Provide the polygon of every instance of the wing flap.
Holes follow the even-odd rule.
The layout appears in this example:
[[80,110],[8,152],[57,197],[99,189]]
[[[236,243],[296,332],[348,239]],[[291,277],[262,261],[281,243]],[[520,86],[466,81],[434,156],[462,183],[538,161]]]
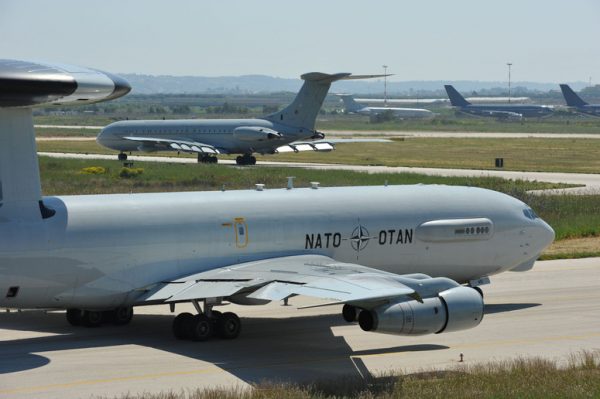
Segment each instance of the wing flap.
[[278,147],[273,151],[276,153],[286,153],[293,152],[310,151],[327,152],[331,151],[335,149],[335,147],[332,143],[324,141],[318,142],[295,142],[285,145]]
[[218,154],[221,152],[213,146],[206,144],[193,141],[168,139],[164,138],[141,137],[133,136],[128,136],[123,138],[123,139],[137,142],[148,145],[164,146],[166,148],[170,148],[179,151],[201,153]]

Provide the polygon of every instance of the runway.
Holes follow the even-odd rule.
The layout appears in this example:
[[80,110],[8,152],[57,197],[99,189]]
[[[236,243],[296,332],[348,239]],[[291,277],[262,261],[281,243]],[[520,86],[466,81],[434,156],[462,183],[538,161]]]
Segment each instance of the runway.
[[[482,177],[491,176],[509,179],[519,179],[523,180],[573,184],[582,185],[582,187],[553,190],[544,190],[545,193],[559,194],[563,193],[576,194],[600,194],[600,174],[541,172],[529,172],[494,170],[460,169],[427,168],[419,167],[399,167],[354,165],[311,163],[267,161],[258,161],[256,166],[287,167],[293,167],[309,169],[330,170],[345,170],[372,173],[413,173],[438,176],[453,176]],[[195,158],[185,157],[138,156],[133,155],[127,158],[132,161],[145,162],[187,163],[192,164],[198,163]],[[74,159],[90,159],[115,160],[115,155],[39,152],[37,155],[57,158]],[[219,159],[218,164],[235,165],[235,161]]]
[[258,307],[227,306],[227,310],[237,311],[244,323],[242,335],[235,341],[212,340],[203,344],[174,340],[170,331],[172,318],[166,306],[141,308],[129,327],[69,328],[62,312],[0,313],[0,397],[21,398],[73,398],[100,395],[109,397],[131,393],[170,391],[180,392],[201,387],[242,386],[267,379],[276,380],[306,381],[345,375],[363,375],[394,370],[448,369],[458,365],[459,355],[463,353],[466,364],[531,356],[563,361],[573,352],[600,349],[600,297],[600,258],[538,262],[533,270],[525,273],[506,273],[492,278],[492,284],[484,287],[486,299],[486,314],[480,326],[463,332],[417,337],[402,337],[363,332],[355,325],[349,325],[341,320],[338,306],[298,310],[295,306],[315,302],[297,297],[289,301],[293,306],[284,307],[277,303]]

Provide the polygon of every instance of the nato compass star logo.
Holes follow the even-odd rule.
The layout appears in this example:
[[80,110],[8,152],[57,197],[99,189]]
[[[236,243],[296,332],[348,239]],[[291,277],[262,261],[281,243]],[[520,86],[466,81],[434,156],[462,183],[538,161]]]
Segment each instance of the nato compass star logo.
[[360,252],[366,248],[371,238],[374,238],[369,235],[368,230],[364,226],[360,225],[354,229],[350,238],[349,239],[352,247],[355,251]]

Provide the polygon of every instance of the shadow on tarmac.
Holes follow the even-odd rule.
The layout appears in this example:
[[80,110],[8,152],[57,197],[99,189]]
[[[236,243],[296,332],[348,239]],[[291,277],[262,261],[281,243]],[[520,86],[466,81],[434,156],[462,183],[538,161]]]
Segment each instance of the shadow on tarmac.
[[[328,315],[285,318],[242,318],[243,332],[236,340],[222,340],[216,338],[207,342],[179,341],[171,335],[172,315],[136,315],[128,326],[107,325],[96,328],[74,327],[68,325],[62,312],[23,312],[0,314],[0,325],[3,329],[29,331],[56,334],[48,336],[0,341],[0,374],[12,373],[42,367],[51,361],[43,355],[44,352],[128,345],[140,345],[211,363],[248,383],[258,383],[265,380],[301,382],[328,377],[356,375],[366,379],[372,377],[360,357],[387,353],[444,350],[447,346],[433,344],[397,346],[358,351],[353,351],[343,336],[334,336],[331,327],[346,325],[339,315]],[[94,358],[90,356],[90,364],[93,368]]]

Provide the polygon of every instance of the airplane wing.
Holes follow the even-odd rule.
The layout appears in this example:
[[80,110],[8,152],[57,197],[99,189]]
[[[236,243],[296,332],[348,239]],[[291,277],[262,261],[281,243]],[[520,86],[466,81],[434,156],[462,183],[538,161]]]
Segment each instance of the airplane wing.
[[219,154],[223,152],[211,145],[201,143],[193,141],[159,138],[144,137],[129,136],[122,139],[138,142],[142,145],[152,148],[159,149],[172,149],[177,151],[212,154]]
[[323,305],[348,303],[367,308],[376,306],[393,298],[404,296],[420,300],[419,294],[412,288],[405,284],[410,279],[394,274],[355,264],[338,262],[331,258],[319,255],[299,255],[261,260],[233,265],[191,275],[171,281],[166,281],[149,288],[138,300],[138,304],[157,303],[170,303],[211,298],[236,298],[244,300],[264,300],[268,301],[281,300],[297,294],[332,301]]
[[294,142],[275,148],[273,152],[276,153],[299,152],[302,151],[313,151],[326,152],[334,150],[335,148],[334,144],[329,141],[304,141],[302,142]]
[[296,152],[305,151],[316,151],[323,152],[335,150],[335,144],[348,143],[364,143],[368,142],[379,143],[392,142],[388,139],[371,138],[373,139],[365,138],[339,138],[337,139],[332,139],[312,141],[293,142],[283,146],[278,147],[273,151],[276,153]]

